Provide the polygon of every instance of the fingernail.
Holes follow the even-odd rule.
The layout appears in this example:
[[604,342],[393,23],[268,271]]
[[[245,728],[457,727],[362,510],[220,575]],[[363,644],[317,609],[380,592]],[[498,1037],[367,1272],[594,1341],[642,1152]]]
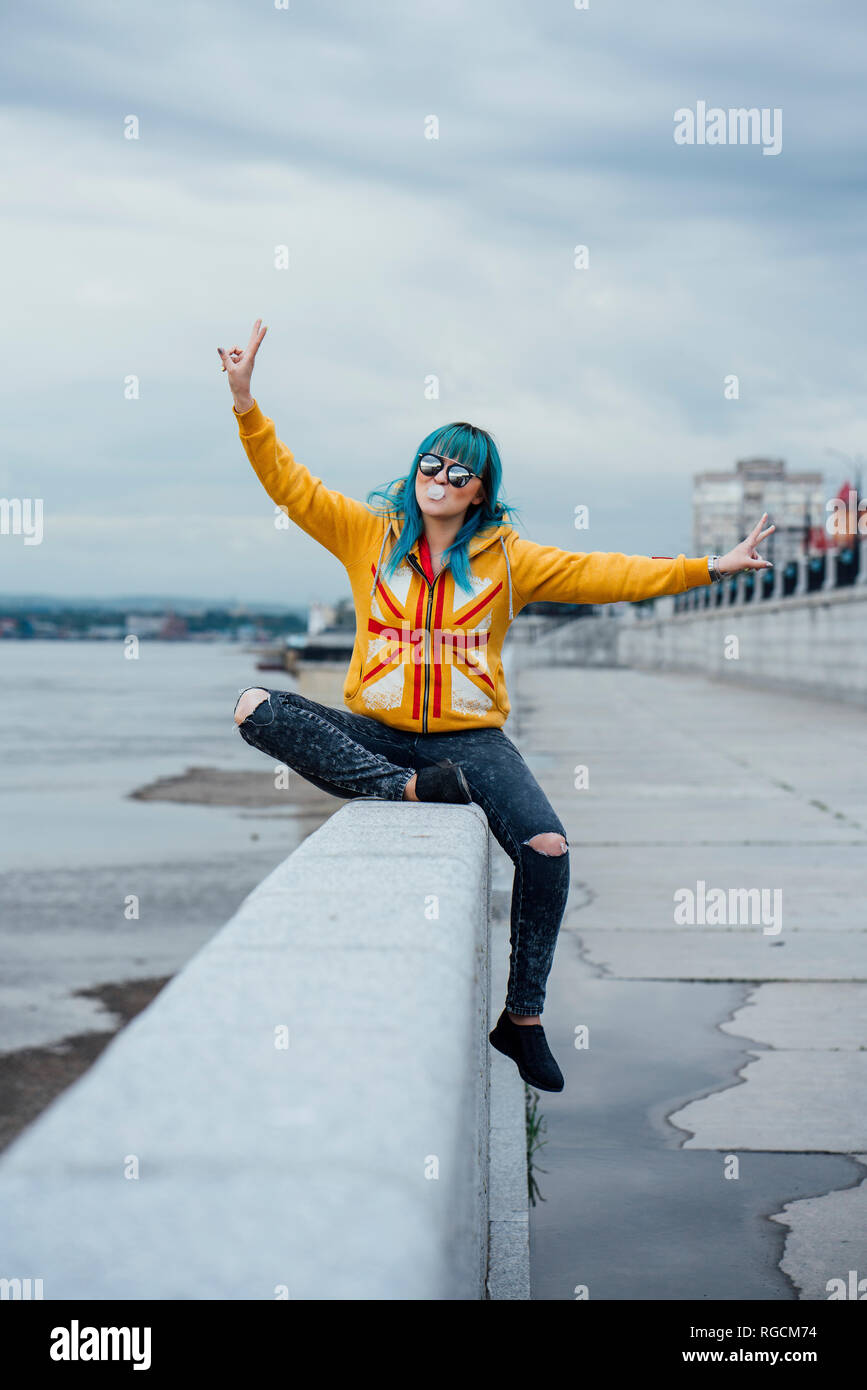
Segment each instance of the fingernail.
[[223,349],[218,347],[217,349],[218,353],[218,354],[222,355]]

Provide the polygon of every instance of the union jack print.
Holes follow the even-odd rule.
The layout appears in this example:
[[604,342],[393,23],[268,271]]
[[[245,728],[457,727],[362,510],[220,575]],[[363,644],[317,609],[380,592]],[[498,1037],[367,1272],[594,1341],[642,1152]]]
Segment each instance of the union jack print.
[[426,731],[428,718],[435,721],[450,713],[485,715],[494,703],[495,687],[488,670],[487,651],[492,605],[504,584],[473,576],[471,591],[457,584],[450,566],[440,571],[432,585],[410,563],[403,563],[388,584],[379,576],[368,622],[368,646],[360,693],[363,702],[371,710],[395,709],[403,706],[409,682],[412,718],[421,720]]

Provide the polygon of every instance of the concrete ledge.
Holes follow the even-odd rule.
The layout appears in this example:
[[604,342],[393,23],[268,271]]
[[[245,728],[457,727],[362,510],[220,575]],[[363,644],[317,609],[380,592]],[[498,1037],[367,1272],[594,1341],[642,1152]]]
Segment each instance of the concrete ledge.
[[[4,1278],[42,1278],[45,1299],[485,1299],[488,1279],[489,951],[490,834],[481,808],[367,800],[349,801],[252,892],[235,915],[103,1053],[91,1069],[40,1116],[0,1158],[0,1215]],[[524,1091],[512,1085],[511,1133],[517,1134],[514,1102]]]

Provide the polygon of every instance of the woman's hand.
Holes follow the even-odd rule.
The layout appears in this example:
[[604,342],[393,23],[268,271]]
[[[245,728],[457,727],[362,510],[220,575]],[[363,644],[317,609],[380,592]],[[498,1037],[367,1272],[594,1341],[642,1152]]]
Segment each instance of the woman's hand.
[[768,514],[764,513],[758,523],[744,540],[718,560],[718,568],[721,574],[735,574],[745,570],[754,570],[772,567],[771,562],[764,560],[758,553],[756,546],[775,530],[774,524],[761,530]]
[[242,350],[237,344],[227,352],[221,348],[217,349],[223,364],[223,370],[227,372],[231,391],[237,407],[249,408],[252,401],[250,390],[251,377],[257,351],[267,331],[267,326],[262,327],[262,319],[255,321],[247,348]]

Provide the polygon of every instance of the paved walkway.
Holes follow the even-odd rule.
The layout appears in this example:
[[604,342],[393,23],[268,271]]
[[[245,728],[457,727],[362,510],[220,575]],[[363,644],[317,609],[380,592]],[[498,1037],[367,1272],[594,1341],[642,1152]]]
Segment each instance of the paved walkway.
[[[547,665],[542,646],[522,647],[513,628],[510,734],[542,783],[570,836],[573,882],[546,1003],[546,1029],[571,1055],[562,1057],[574,1130],[581,1125],[580,1092],[603,1048],[619,1055],[611,1086],[653,1057],[658,1089],[635,1098],[655,1124],[659,1146],[682,1151],[670,1182],[683,1182],[686,1151],[715,1152],[705,1178],[708,1209],[730,1202],[735,1187],[745,1203],[762,1155],[801,1155],[777,1164],[780,1201],[768,1205],[766,1196],[749,1220],[778,1222],[786,1239],[766,1242],[767,1256],[790,1282],[743,1296],[827,1299],[829,1279],[867,1279],[867,803],[867,713],[805,697],[720,686],[701,676]],[[708,1011],[708,1066],[717,1078],[688,1083],[683,1068],[692,1058],[688,1015]],[[635,1158],[631,1139],[618,1160],[616,1141],[608,1151],[608,1187],[594,1193],[611,1211],[607,1240],[623,1197],[622,1174]],[[583,1050],[570,1042],[592,994],[578,980],[579,959],[583,981],[596,987],[607,1022]],[[655,1021],[645,1049],[634,1033],[636,1009]],[[665,1258],[645,1297],[682,1297],[665,1289]],[[581,1189],[581,1147],[572,1150],[573,1191]],[[560,1098],[544,1096],[544,1109],[553,1121]],[[736,1297],[699,1287],[689,1296]],[[673,1013],[659,1015],[662,998],[670,999]],[[594,1115],[605,1099],[593,1094]]]

